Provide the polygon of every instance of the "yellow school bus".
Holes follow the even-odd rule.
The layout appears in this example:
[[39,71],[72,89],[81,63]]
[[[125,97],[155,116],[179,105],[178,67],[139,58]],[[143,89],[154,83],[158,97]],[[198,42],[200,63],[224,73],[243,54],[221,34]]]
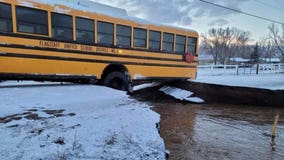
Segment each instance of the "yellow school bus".
[[71,5],[65,0],[52,1],[44,0],[0,0],[0,80],[41,80],[60,81],[83,82],[99,82],[104,85],[123,90],[127,90],[131,84],[141,81],[155,81],[185,79],[195,79],[197,70],[198,58],[198,33],[192,30],[155,24],[123,15],[114,15],[101,13],[94,8],[76,3]]

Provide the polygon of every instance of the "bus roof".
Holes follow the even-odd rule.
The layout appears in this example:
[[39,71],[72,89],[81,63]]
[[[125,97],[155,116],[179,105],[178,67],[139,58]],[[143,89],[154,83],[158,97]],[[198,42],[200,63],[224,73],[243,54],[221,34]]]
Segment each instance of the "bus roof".
[[[96,13],[110,16],[115,17],[120,17],[127,16],[127,12],[126,10],[110,6],[99,3],[89,0],[18,0],[18,2],[22,5],[29,7],[33,7],[33,4],[28,1],[31,1],[44,4],[46,4],[52,6],[60,5],[68,7],[73,9],[91,12],[95,12]],[[60,12],[67,13],[71,10],[63,10],[58,9],[57,11]]]
[[17,0],[20,4],[28,7],[32,7],[33,5],[34,4],[28,2],[31,1],[39,3],[47,4],[55,7],[55,11],[61,13],[67,13],[71,10],[64,10],[59,7],[55,5],[61,5],[70,8],[83,11],[92,12],[112,17],[136,22],[137,23],[145,25],[150,25],[166,27],[181,30],[198,33],[194,30],[193,30],[186,28],[173,26],[166,24],[151,22],[147,20],[135,17],[128,16],[127,11],[124,9],[118,8],[92,1],[93,0],[28,0],[30,1],[24,0]]

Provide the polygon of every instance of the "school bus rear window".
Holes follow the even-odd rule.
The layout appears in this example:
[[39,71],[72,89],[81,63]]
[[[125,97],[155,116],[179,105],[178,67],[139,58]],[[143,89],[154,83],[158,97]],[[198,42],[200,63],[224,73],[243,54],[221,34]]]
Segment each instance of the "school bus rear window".
[[98,22],[97,26],[98,28],[98,43],[102,45],[111,46],[113,46],[114,42],[114,25],[112,23],[104,22]]
[[177,53],[185,53],[186,38],[185,36],[180,35],[176,35],[176,44],[175,48],[176,46],[175,51]]
[[197,43],[197,38],[192,37],[188,37],[188,45],[187,43],[188,52],[193,53],[191,54],[196,54],[196,49],[197,45],[196,47]]
[[73,39],[73,25],[72,16],[66,15],[64,14],[52,13],[52,37],[57,40],[70,41],[74,40]]
[[76,41],[80,43],[91,44],[95,43],[94,42],[94,21],[90,19],[84,18],[76,17]]
[[130,47],[131,45],[131,27],[122,25],[117,25],[116,28],[117,31],[115,32],[117,33],[116,38],[116,45],[119,47]]
[[12,20],[11,5],[6,4],[2,3],[0,3],[0,32],[12,32]]
[[134,28],[134,47],[139,47],[146,48],[146,41],[147,35],[147,31],[146,29]]
[[150,31],[149,34],[149,49],[152,50],[160,50],[161,46],[161,32],[155,31]]
[[17,6],[16,9],[17,24],[17,28],[18,32],[29,33],[33,34],[48,35],[48,20],[47,13],[46,11],[30,8]]
[[166,33],[164,33],[163,36],[163,51],[169,52],[173,52],[174,40],[174,34]]

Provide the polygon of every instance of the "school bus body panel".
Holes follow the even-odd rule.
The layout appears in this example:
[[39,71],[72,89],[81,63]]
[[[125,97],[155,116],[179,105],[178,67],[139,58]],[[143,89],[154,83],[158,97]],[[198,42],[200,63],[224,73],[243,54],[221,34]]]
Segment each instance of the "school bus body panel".
[[163,79],[184,79],[189,77],[193,77],[191,78],[194,79],[196,78],[195,71],[194,73],[195,69],[193,68],[181,68],[163,67],[158,67],[140,66],[127,66],[127,68],[129,68],[131,75],[134,79],[135,80],[141,80],[146,79],[144,80],[151,79],[156,79],[158,80],[159,78]]
[[5,73],[9,73],[30,74],[38,74],[49,75],[47,74],[54,75],[56,74],[61,75],[87,75],[89,76],[94,75],[98,75],[106,66],[106,64],[102,64],[84,63],[82,66],[82,63],[78,62],[61,61],[53,60],[43,60],[28,58],[29,59],[21,58],[9,58],[11,57],[3,59],[1,57],[0,60],[1,64],[1,68],[0,72]]
[[[27,59],[21,58],[0,58],[1,67],[0,72],[5,73],[31,74],[56,75],[80,75],[95,76],[100,79],[100,74],[101,76],[103,70],[108,64],[85,63],[64,61],[50,60]],[[195,78],[195,75],[189,70],[195,70],[193,69],[177,68],[167,67],[139,66],[127,65],[126,66],[131,74],[131,76],[134,80],[147,79],[147,77],[154,78],[164,77],[165,78],[170,78],[169,75],[173,78],[182,78],[191,77]]]

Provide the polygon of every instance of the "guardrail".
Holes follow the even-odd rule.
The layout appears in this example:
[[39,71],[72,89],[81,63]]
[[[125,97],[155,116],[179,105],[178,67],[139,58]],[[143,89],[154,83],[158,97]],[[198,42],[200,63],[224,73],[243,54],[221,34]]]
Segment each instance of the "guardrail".
[[262,64],[252,65],[248,64],[242,65],[199,65],[198,68],[198,73],[201,75],[220,75],[224,74],[229,75],[243,75],[262,74],[273,74],[284,73],[284,63],[279,63],[277,64]]

